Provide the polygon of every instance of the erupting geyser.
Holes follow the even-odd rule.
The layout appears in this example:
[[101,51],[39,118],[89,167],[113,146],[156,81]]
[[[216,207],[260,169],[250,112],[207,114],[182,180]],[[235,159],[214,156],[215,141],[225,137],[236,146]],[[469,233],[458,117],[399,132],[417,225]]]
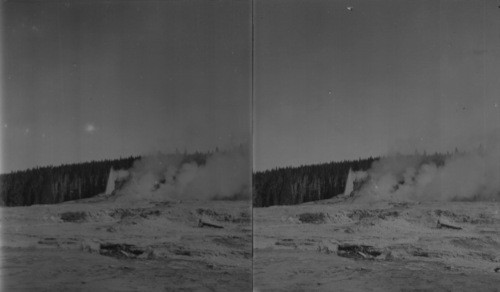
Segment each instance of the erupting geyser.
[[112,193],[115,189],[115,183],[118,177],[118,173],[111,167],[107,182],[107,184],[105,194],[112,194]]
[[344,192],[344,196],[349,196],[353,191],[354,187],[354,183],[355,175],[351,168],[349,170],[348,177],[347,178]]
[[219,151],[201,155],[164,154],[158,153],[154,155],[143,156],[140,160],[136,161],[131,169],[116,171],[111,169],[106,190],[108,194],[115,192],[119,194],[122,199],[150,199],[155,200],[184,199],[199,199],[203,200],[224,199],[248,199],[250,192],[250,176],[251,170],[250,166],[249,151],[243,147],[236,147],[226,151]]
[[451,155],[435,155],[431,156],[421,155],[398,155],[386,157],[374,162],[371,168],[365,172],[357,172],[356,177],[366,177],[361,180],[362,184],[356,188],[357,198],[370,201],[387,200],[441,201],[498,201],[500,197],[500,149],[497,143],[493,143],[487,147],[464,153],[455,153]]

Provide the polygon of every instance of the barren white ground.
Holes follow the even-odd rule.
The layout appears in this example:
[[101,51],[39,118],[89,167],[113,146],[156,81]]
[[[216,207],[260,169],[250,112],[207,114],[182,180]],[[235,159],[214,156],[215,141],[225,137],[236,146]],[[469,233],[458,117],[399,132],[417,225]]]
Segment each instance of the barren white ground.
[[[254,288],[259,291],[500,291],[500,272],[494,272],[500,265],[500,202],[452,202],[398,203],[382,202],[370,205],[347,201],[339,198],[294,206],[277,206],[253,209],[254,227]],[[383,253],[375,257],[346,257],[337,255],[338,246],[344,244],[372,245]],[[304,213],[323,214],[319,223],[304,223],[298,218]],[[438,221],[463,228],[459,230],[436,227]]]
[[[2,291],[174,291],[185,290],[208,291],[251,291],[251,212],[249,202],[237,201],[203,201],[151,203],[118,203],[109,198],[100,198],[53,205],[42,205],[26,207],[1,208],[2,245],[1,266]],[[136,255],[120,249],[106,254],[102,248],[103,244],[130,244],[142,253]],[[85,212],[86,218],[80,222],[64,222],[60,216],[66,212]],[[198,227],[199,219],[219,225],[224,228]]]

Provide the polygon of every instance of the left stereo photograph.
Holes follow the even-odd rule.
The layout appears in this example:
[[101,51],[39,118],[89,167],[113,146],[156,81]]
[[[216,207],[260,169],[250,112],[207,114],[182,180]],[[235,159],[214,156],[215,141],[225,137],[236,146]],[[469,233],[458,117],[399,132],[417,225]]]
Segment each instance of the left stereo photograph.
[[1,291],[248,291],[252,290],[252,211],[251,207],[252,153],[251,111],[252,95],[252,4],[250,0],[85,1],[81,0],[49,1],[7,1],[0,3],[1,23],[0,183],[1,265]]

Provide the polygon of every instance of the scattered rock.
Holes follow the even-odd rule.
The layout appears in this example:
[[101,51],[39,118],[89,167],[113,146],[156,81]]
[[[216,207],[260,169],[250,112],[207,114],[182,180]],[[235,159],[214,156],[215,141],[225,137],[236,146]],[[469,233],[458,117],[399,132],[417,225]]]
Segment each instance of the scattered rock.
[[83,240],[81,244],[81,249],[84,251],[92,253],[99,253],[100,251],[100,243],[96,241],[92,240]]
[[372,210],[368,209],[360,209],[358,210],[354,210],[348,214],[346,215],[350,218],[354,220],[361,220],[367,218],[375,218],[386,219],[390,217],[398,217],[400,212],[396,211],[392,211],[381,209],[376,209]]
[[159,257],[155,250],[153,248],[149,247],[145,250],[145,252],[138,256],[136,257],[139,259],[153,259]]
[[289,247],[296,248],[297,246],[293,239],[283,239],[275,242],[275,245]]
[[281,219],[282,222],[289,224],[299,224],[301,223],[298,219],[297,217],[291,216],[283,216]]
[[393,207],[402,208],[408,208],[410,206],[410,202],[389,202],[389,205],[392,205]]
[[218,225],[202,221],[203,220],[199,219],[198,226],[198,227],[202,228],[203,227],[220,228],[223,228],[223,226]]
[[337,253],[338,249],[338,244],[330,241],[322,241],[318,246],[318,251],[321,253],[330,254]]
[[434,214],[438,217],[441,218],[445,218],[453,222],[465,223],[478,224],[490,223],[492,222],[492,218],[488,215],[484,213],[480,213],[475,216],[468,215],[464,214],[458,214],[448,210],[444,210],[436,209],[438,210],[434,210]]
[[136,213],[129,209],[114,209],[110,214],[111,217],[116,218],[123,219],[127,217],[133,217],[135,214]]
[[318,213],[305,213],[299,214],[298,218],[301,223],[320,224],[325,223],[328,217],[328,215],[324,213],[320,212]]
[[241,247],[246,245],[251,240],[249,237],[231,236],[217,236],[212,239],[212,241],[218,245],[220,245],[231,248],[232,249],[237,249]]
[[45,238],[38,241],[38,244],[54,246],[59,246],[59,243],[56,238],[54,238],[48,237],[50,238]]
[[135,269],[133,267],[123,266],[119,268],[122,270],[127,270],[130,271]]
[[154,205],[157,207],[172,207],[173,203],[172,201],[162,201],[160,202],[154,202]]
[[351,234],[355,232],[350,228],[348,227],[344,229],[344,233],[346,233]]
[[328,221],[334,224],[344,224],[353,222],[353,220],[347,216],[347,212],[343,211],[335,213],[331,214],[327,214],[329,215],[327,216],[329,220]]
[[394,259],[394,257],[391,251],[389,251],[385,250],[387,251],[383,251],[381,255],[377,256],[376,259],[381,260],[389,261]]
[[421,250],[419,249],[412,252],[413,257],[414,256],[421,257],[429,257],[429,253]]
[[118,208],[111,211],[109,215],[114,218],[117,218],[122,220],[129,217],[134,218],[140,217],[146,219],[153,216],[160,216],[161,212],[158,210],[153,210],[141,208],[127,209]]
[[181,249],[177,250],[175,252],[176,255],[188,256],[192,256],[191,252],[187,250]]
[[113,226],[111,226],[107,228],[106,231],[109,232],[113,233],[117,231]]
[[250,223],[251,221],[251,215],[247,212],[241,212],[238,217],[232,219],[232,222],[235,223]]
[[500,273],[500,267],[497,267],[493,270],[498,273],[499,271]]
[[87,213],[85,212],[65,212],[61,214],[60,215],[61,220],[65,222],[69,222],[80,223],[86,221],[87,217]]
[[197,210],[196,208],[196,213],[201,216],[207,216],[214,219],[218,221],[222,221],[227,222],[233,221],[233,219],[232,215],[225,213],[219,213],[210,209],[198,208]]
[[158,210],[148,210],[150,211],[145,211],[140,213],[140,216],[144,218],[148,218],[152,216],[160,216],[161,214],[162,213]]

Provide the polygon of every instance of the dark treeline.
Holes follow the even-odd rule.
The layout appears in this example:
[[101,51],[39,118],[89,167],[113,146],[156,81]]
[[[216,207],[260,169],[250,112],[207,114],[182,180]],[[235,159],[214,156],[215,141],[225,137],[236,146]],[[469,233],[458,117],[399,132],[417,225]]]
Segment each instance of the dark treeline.
[[288,205],[331,198],[336,195],[343,193],[350,168],[354,171],[364,170],[368,170],[377,158],[371,158],[349,161],[333,162],[306,166],[278,168],[254,173],[253,178],[253,184],[254,188],[253,197],[253,203],[254,207],[265,207],[275,205]]
[[93,161],[84,163],[39,167],[0,175],[0,188],[1,198],[5,206],[24,206],[36,204],[52,204],[72,200],[91,197],[104,192],[111,167],[118,169],[129,169],[139,157],[130,157],[111,160]]
[[[253,174],[253,207],[265,207],[275,205],[289,205],[298,204],[311,201],[327,199],[343,193],[345,189],[348,174],[350,168],[354,171],[366,171],[371,168],[372,163],[380,159],[371,157],[366,159],[353,160],[295,167],[287,167],[257,172]],[[417,152],[410,155],[395,154],[392,158],[397,159],[417,159],[421,163],[433,163],[438,166],[442,166],[448,158],[454,155],[465,155],[465,152],[460,152],[456,148],[454,153],[449,153],[444,154],[436,153],[429,155],[426,153],[421,154]]]
[[[88,198],[105,192],[110,169],[130,169],[136,161],[140,161],[141,156],[130,157],[111,160],[93,161],[84,163],[70,164],[58,166],[54,166],[36,167],[31,169],[13,172],[0,175],[0,193],[1,203],[5,206],[27,206],[35,204],[54,204],[66,201]],[[181,163],[190,162],[194,162],[199,165],[205,164],[208,157],[219,151],[217,148],[215,151],[201,152],[196,152],[189,154],[185,151],[181,154],[178,150],[173,154],[167,154],[167,156],[176,156],[180,158]],[[226,151],[220,151],[222,154]]]

